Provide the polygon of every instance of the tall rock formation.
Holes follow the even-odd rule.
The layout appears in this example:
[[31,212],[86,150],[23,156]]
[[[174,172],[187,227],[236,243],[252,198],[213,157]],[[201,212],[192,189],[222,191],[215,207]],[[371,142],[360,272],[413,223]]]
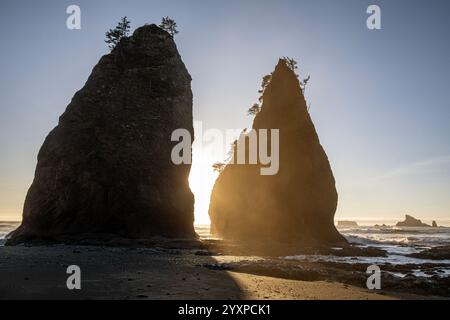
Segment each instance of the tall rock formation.
[[236,164],[227,165],[216,180],[212,193],[209,210],[213,232],[228,239],[292,242],[299,243],[324,244],[346,241],[335,228],[334,217],[338,197],[332,172],[328,159],[321,145],[308,111],[298,78],[284,60],[280,59],[263,94],[263,104],[253,123],[253,129],[279,129],[279,172],[275,175],[261,175],[261,163],[240,165]]
[[178,128],[185,128],[193,135],[191,77],[182,61],[172,37],[155,25],[147,25],[137,29],[131,37],[122,39],[112,52],[102,57],[82,89],[77,92],[59,120],[59,124],[49,134],[40,150],[34,180],[25,199],[22,225],[9,236],[10,244],[41,238],[57,239],[70,237],[77,239],[89,234],[112,234],[125,237],[150,237],[155,235],[173,237],[194,237],[193,220],[194,199],[188,183],[190,165],[174,165],[171,160],[171,151],[176,142],[171,142],[171,133]]

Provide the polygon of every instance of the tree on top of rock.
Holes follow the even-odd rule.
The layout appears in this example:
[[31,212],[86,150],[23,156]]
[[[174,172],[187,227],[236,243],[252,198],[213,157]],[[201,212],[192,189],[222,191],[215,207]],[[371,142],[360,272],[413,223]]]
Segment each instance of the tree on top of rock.
[[161,25],[160,23],[159,27],[166,31],[173,37],[174,37],[174,35],[179,33],[179,31],[177,29],[177,25],[175,21],[167,16],[168,17],[163,17],[162,20]]
[[[265,75],[262,80],[261,89],[257,92],[261,94],[261,95],[258,99],[261,104],[263,101],[263,95],[266,88],[270,82],[271,80],[272,75],[270,73],[269,75]],[[258,114],[261,110],[261,108],[260,104],[256,103],[255,102],[247,111],[247,115],[254,115]]]
[[296,69],[298,69],[298,64],[296,60],[295,59],[284,56],[285,57],[281,58],[291,70],[295,72]]
[[259,93],[263,94],[264,92],[264,91],[270,82],[272,76],[270,73],[269,75],[265,75],[262,80],[261,89],[260,88]]
[[[295,73],[298,78],[299,76],[296,72],[296,71],[298,68],[298,64],[296,60],[285,56],[280,59],[286,64],[286,66],[289,68]],[[302,90],[303,94],[305,92],[307,84],[308,84],[310,80],[310,76],[309,74],[306,78],[300,81],[300,86]]]
[[128,36],[130,31],[130,22],[127,18],[126,16],[122,17],[120,21],[114,29],[109,29],[109,30],[106,34],[106,39],[105,41],[110,49],[112,51],[120,41],[123,38]]
[[261,109],[261,106],[260,108],[259,104],[256,103],[252,105],[253,106],[249,108],[247,112],[247,115],[255,115],[259,113]]
[[307,78],[306,78],[301,81],[300,80],[300,85],[303,92],[304,93],[306,89],[307,84],[308,84],[310,79],[310,75],[309,74]]

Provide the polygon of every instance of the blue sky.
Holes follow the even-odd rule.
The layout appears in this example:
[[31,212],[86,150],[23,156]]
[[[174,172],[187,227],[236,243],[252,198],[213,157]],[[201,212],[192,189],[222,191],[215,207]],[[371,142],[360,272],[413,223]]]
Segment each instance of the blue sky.
[[[261,76],[271,72],[280,56],[292,56],[299,62],[301,75],[312,75],[306,95],[311,105],[311,115],[334,172],[340,197],[337,218],[396,219],[408,213],[423,219],[450,220],[450,98],[450,44],[448,40],[450,1],[366,1],[362,0],[322,1],[201,0],[159,1],[5,1],[0,1],[0,39],[1,43],[0,80],[0,219],[20,219],[24,196],[33,178],[37,153],[46,135],[53,128],[75,92],[81,88],[100,57],[108,52],[103,34],[125,15],[131,20],[133,29],[146,23],[159,23],[162,16],[170,15],[178,22],[180,33],[175,39],[181,55],[193,79],[194,105],[194,119],[203,121],[203,127],[221,129],[250,127],[252,118],[246,115],[246,109],[257,100]],[[81,7],[82,30],[67,30],[66,25],[66,7],[72,3]],[[381,7],[382,30],[368,30],[366,26],[366,9],[372,3]],[[211,178],[210,167],[196,158],[194,149],[194,165],[199,176]],[[196,210],[205,217],[206,202]],[[197,195],[200,203],[210,195]]]

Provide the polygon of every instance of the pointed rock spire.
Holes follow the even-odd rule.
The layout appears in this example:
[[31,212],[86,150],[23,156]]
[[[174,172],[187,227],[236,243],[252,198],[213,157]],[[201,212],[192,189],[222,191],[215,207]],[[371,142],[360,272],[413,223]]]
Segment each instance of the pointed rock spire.
[[[295,73],[284,60],[280,59],[263,94],[261,111],[255,116],[252,129],[279,129],[279,172],[275,175],[261,175],[260,169],[263,165],[259,161],[257,165],[245,164],[230,164],[226,166],[217,179],[213,188],[209,210],[213,232],[228,239],[325,244],[346,241],[334,227],[334,215],[336,210],[338,197],[332,172],[327,156],[319,141],[315,128],[309,114],[299,81]],[[234,153],[238,152],[236,147]]]

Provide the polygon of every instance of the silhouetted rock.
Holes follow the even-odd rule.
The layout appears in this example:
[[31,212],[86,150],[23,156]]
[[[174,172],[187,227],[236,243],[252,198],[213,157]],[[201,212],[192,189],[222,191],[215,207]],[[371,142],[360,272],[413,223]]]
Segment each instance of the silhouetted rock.
[[409,215],[405,215],[405,220],[396,224],[397,227],[430,227],[430,225],[423,223],[422,222],[422,221],[413,217]]
[[260,175],[261,164],[227,165],[217,179],[213,188],[209,210],[212,226],[212,232],[229,239],[253,240],[257,241],[308,242],[322,244],[327,243],[346,242],[334,226],[334,216],[337,204],[337,195],[334,178],[326,155],[321,145],[307,109],[306,103],[297,77],[284,61],[280,60],[263,95],[263,104],[253,123],[253,129],[280,129],[280,153],[279,170],[276,175]]
[[358,226],[357,222],[353,221],[341,220],[340,222],[339,220],[337,226],[340,227],[358,227]]
[[435,223],[437,222],[433,220],[432,223],[432,227],[438,227],[437,223]]
[[175,166],[171,160],[171,151],[176,142],[171,142],[171,133],[178,128],[184,128],[193,134],[191,78],[182,61],[172,37],[155,25],[146,25],[136,30],[131,37],[122,39],[112,53],[102,57],[82,89],[77,92],[59,120],[59,124],[48,135],[39,153],[35,177],[25,200],[22,225],[8,236],[10,244],[42,238],[54,241],[65,238],[82,239],[83,235],[112,234],[116,236],[145,238],[153,236],[184,237],[194,237],[193,220],[194,198],[188,184],[190,165]]
[[450,260],[450,246],[448,245],[446,246],[441,246],[428,249],[422,251],[417,253],[413,253],[408,256],[410,256],[416,258],[424,259],[437,260]]

